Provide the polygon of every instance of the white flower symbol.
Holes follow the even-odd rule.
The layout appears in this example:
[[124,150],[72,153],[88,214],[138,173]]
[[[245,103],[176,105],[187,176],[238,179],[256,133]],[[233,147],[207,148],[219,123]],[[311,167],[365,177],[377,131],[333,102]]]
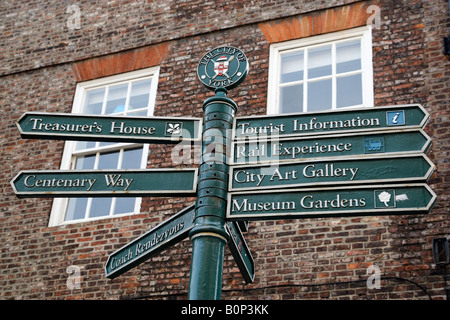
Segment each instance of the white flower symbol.
[[167,133],[173,135],[177,135],[181,133],[181,124],[179,123],[168,123]]

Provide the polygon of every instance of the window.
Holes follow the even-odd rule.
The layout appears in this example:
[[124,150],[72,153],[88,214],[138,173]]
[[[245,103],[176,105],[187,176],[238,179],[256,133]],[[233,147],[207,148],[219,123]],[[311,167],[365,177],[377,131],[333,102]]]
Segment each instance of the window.
[[275,44],[271,48],[269,75],[268,114],[313,112],[350,107],[373,107],[372,44],[370,27],[363,27],[346,31]]
[[[159,68],[150,68],[115,76],[84,82],[77,85],[72,112],[84,114],[111,115],[149,116],[153,114]],[[128,169],[137,169],[146,167],[148,152],[148,145],[143,144],[85,141],[66,141],[61,166],[63,170]],[[71,198],[55,199],[53,205],[50,221],[50,226],[84,221],[121,215],[137,213],[140,208],[141,198],[119,197],[121,198]]]

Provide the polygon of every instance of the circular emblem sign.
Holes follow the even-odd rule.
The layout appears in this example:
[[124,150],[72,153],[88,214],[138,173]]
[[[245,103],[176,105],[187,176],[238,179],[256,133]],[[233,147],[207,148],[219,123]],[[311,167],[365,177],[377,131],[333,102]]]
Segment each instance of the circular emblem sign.
[[205,54],[200,61],[197,70],[199,79],[208,89],[213,90],[220,87],[227,89],[231,89],[234,88],[242,82],[248,73],[249,67],[247,58],[243,52],[235,47],[227,46],[222,46],[214,49]]

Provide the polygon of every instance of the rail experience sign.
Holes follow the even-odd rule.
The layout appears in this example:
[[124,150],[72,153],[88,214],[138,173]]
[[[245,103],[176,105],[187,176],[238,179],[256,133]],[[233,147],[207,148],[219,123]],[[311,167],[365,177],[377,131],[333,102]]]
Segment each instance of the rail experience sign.
[[235,164],[244,164],[285,161],[304,160],[315,158],[321,158],[342,157],[360,155],[370,155],[377,154],[382,155],[404,153],[425,153],[431,144],[431,138],[421,129],[407,129],[403,130],[396,130],[376,132],[350,133],[336,135],[328,135],[286,138],[260,139],[245,141],[234,141],[232,146],[232,162]]

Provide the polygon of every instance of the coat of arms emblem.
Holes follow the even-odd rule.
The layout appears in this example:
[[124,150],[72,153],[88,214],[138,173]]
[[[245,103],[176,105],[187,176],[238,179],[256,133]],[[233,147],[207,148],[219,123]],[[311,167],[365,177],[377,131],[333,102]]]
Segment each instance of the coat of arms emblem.
[[226,56],[220,56],[214,63],[214,71],[216,75],[221,75],[219,76],[226,75],[227,75],[228,70],[229,66],[229,60],[230,58],[230,60],[235,57],[233,56],[229,58]]
[[234,47],[228,46],[223,46],[214,49],[205,54],[200,61],[197,70],[200,81],[209,89],[214,90],[220,87],[227,89],[232,89],[242,82],[248,73],[248,60],[242,51]]

